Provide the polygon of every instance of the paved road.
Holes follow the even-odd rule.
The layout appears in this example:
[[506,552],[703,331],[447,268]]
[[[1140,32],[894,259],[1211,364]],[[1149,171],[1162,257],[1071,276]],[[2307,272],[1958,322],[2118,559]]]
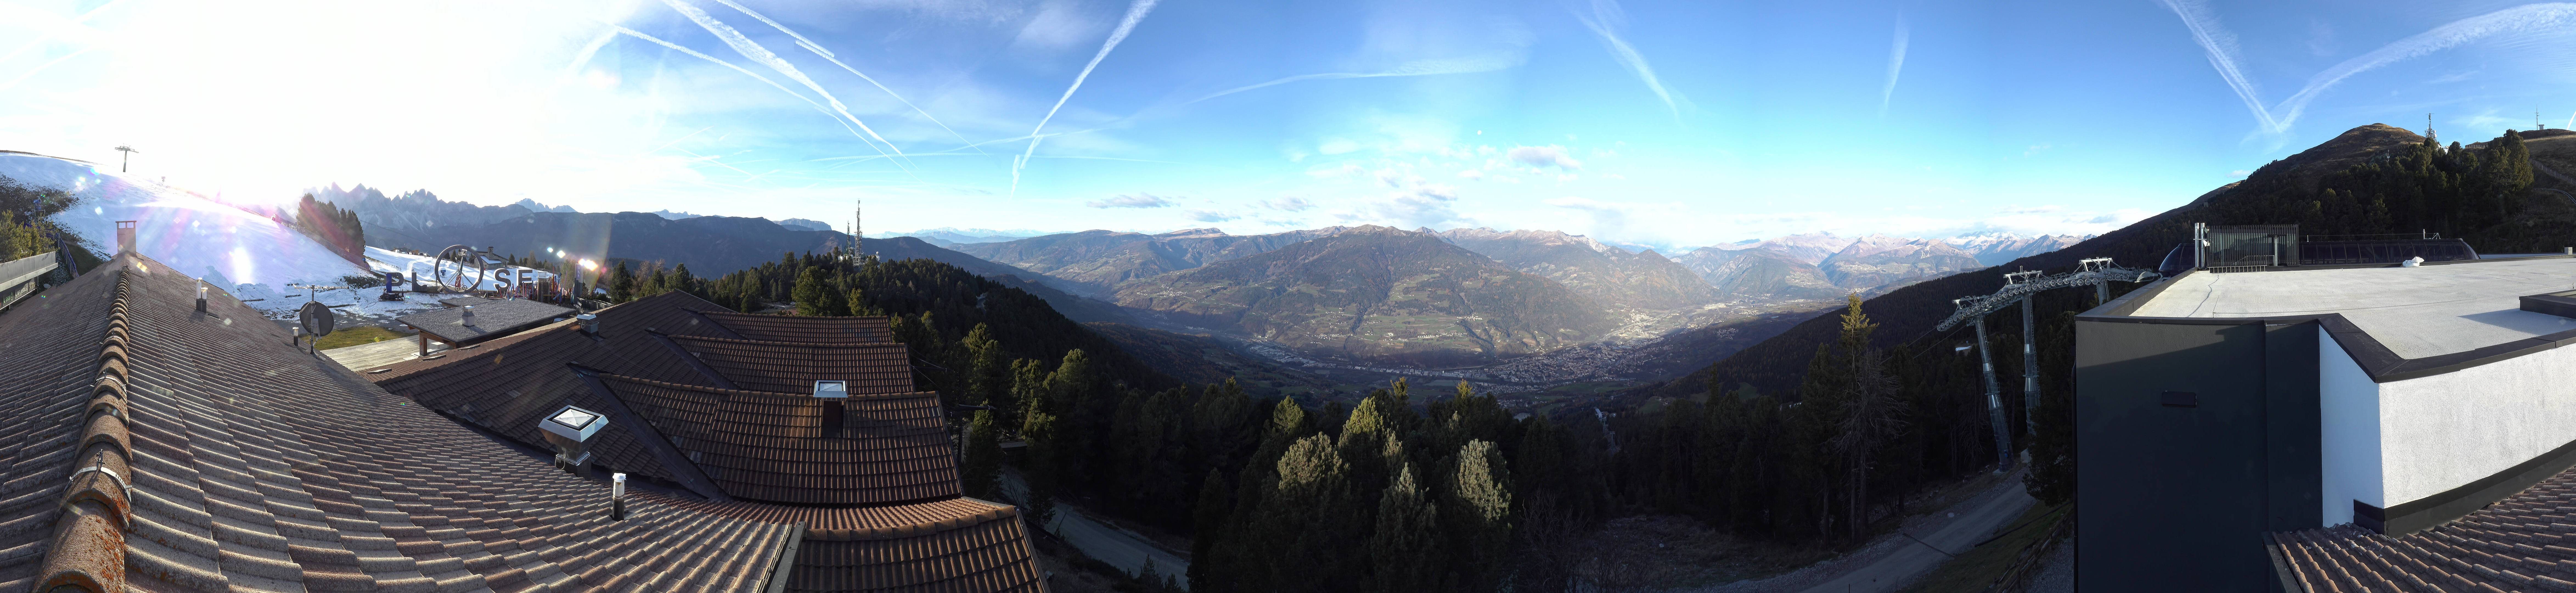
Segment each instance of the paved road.
[[1966,551],[2018,517],[2037,502],[2027,494],[2019,479],[2005,480],[1996,489],[1950,509],[1960,515],[1919,533],[1903,532],[1898,538],[1910,536],[1921,543],[1906,542],[1894,551],[1865,565],[1853,568],[1830,580],[1805,590],[1809,593],[1871,593],[1892,590],[1909,579],[1932,570],[1954,554]]
[[[1169,575],[1186,590],[1188,561],[1141,536],[1090,518],[1075,507],[1058,502],[1053,520],[1044,528],[1091,557],[1114,566],[1131,575],[1140,574],[1149,559],[1157,575]],[[1004,472],[1002,488],[1005,494],[1016,500],[1025,497],[1025,486],[1017,472]]]

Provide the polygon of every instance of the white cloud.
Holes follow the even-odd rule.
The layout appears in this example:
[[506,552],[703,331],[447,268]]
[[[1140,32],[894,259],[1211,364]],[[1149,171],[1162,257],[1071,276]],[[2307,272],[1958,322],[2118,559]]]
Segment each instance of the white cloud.
[[1484,179],[1486,175],[1483,171],[1475,169],[1468,169],[1457,172],[1457,176],[1461,178],[1473,180],[1479,180]]
[[1510,150],[1507,157],[1514,161],[1535,168],[1542,168],[1553,166],[1565,171],[1580,170],[1583,165],[1570,156],[1564,147],[1556,145],[1547,146],[1519,146]]
[[1224,213],[1206,210],[1187,210],[1184,215],[1188,219],[1199,222],[1225,222],[1243,218],[1238,214]]
[[1137,193],[1139,194],[1124,194],[1101,200],[1087,202],[1086,205],[1093,208],[1156,208],[1169,207],[1175,205],[1172,201],[1166,198],[1149,194]]
[[1284,196],[1277,199],[1260,202],[1259,205],[1265,208],[1288,212],[1296,212],[1308,210],[1317,207],[1315,203],[1302,197],[1294,196]]

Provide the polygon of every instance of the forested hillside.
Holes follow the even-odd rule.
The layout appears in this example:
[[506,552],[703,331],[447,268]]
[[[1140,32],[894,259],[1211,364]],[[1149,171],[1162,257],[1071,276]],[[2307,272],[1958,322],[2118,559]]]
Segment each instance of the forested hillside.
[[[1735,533],[1801,541],[1853,541],[1909,490],[1991,466],[1995,460],[1976,355],[1953,348],[1974,343],[1968,328],[1936,334],[1931,327],[1954,310],[1953,298],[1993,292],[2003,281],[1992,269],[1922,282],[1814,319],[1683,378],[1627,394],[1653,404],[1614,422],[1624,453],[1612,458],[1612,487],[1619,496],[1667,512],[1689,513]],[[2441,145],[2402,129],[2373,124],[2257,170],[2244,181],[2219,188],[2182,207],[2056,252],[2017,259],[1999,268],[2068,271],[2080,257],[2111,257],[2127,267],[2152,267],[2188,235],[2191,224],[2299,224],[2313,236],[2432,232],[2464,238],[2483,252],[2553,252],[2576,241],[2576,205],[2557,193],[2535,190],[2525,141],[2513,132],[2477,148]],[[2096,304],[2091,290],[2058,290],[2033,297],[2041,395],[2038,437],[2014,445],[2031,449],[2033,490],[2047,497],[2064,496],[2072,479],[2070,405],[2074,314]],[[2008,311],[1988,317],[1991,347],[2012,434],[2023,434],[2022,365],[2021,349],[2021,316]]]

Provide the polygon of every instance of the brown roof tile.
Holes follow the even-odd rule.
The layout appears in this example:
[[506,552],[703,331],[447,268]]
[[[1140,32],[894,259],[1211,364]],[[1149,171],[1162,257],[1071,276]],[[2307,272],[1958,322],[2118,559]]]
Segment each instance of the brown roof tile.
[[[608,487],[551,467],[546,456],[459,424],[319,357],[292,348],[284,331],[225,294],[210,300],[208,314],[193,311],[193,280],[147,260],[127,255],[0,316],[0,403],[0,482],[0,591],[35,586],[39,568],[108,559],[136,591],[307,590],[445,591],[502,590],[744,591],[760,586],[791,540],[808,539],[787,584],[790,590],[1042,590],[1018,517],[1006,507],[959,498],[861,509],[788,508],[755,503],[706,501],[646,489],[630,493],[628,521],[607,522]],[[100,462],[76,450],[115,452],[134,488],[123,529],[52,546],[57,529],[24,526],[53,521],[64,492],[101,488],[94,472],[66,485],[64,477],[74,465]],[[80,419],[101,376],[114,378],[125,431]],[[506,375],[513,351],[498,343],[458,353],[503,386],[536,378]],[[459,398],[503,406],[474,409],[477,417],[511,414],[509,400]],[[512,336],[513,343],[541,345],[567,337],[560,332]],[[839,524],[881,538],[837,540]],[[75,511],[73,521],[114,521],[117,517]],[[426,381],[443,374],[414,369],[404,376]],[[101,363],[102,342],[124,354]],[[127,295],[119,300],[113,279],[123,272]],[[827,527],[805,535],[796,522]]]
[[2570,469],[2448,524],[2394,538],[2352,525],[2268,534],[2267,546],[2280,557],[2286,579],[2314,591],[2488,591],[2576,591],[2576,540],[2576,525],[2568,516],[2576,507],[2576,469]]
[[674,343],[728,379],[736,389],[810,394],[816,380],[846,380],[850,393],[900,393],[914,391],[908,346],[900,343],[797,343],[686,336],[671,336]]
[[[0,329],[62,322],[50,318],[101,320],[94,310],[77,316],[98,281],[125,272],[129,288],[120,325],[125,326],[123,374],[134,493],[121,549],[98,548],[98,539],[47,552],[50,557],[114,551],[134,589],[157,591],[294,590],[439,590],[597,587],[622,578],[658,590],[739,590],[758,582],[795,532],[793,525],[678,508],[667,496],[638,496],[630,521],[606,522],[607,486],[554,469],[541,458],[432,414],[288,343],[289,335],[228,296],[210,299],[209,314],[193,311],[194,280],[130,255],[49,294],[55,315],[0,314]],[[13,334],[8,346],[96,352],[96,336]],[[34,440],[17,453],[72,450],[73,442]],[[25,485],[59,488],[61,473],[53,473]]]
[[960,493],[954,454],[938,395],[933,392],[853,395],[844,404],[846,418],[837,434],[824,434],[826,404],[808,393],[777,393],[713,388],[602,374],[599,378],[626,406],[652,423],[654,429],[693,461],[728,494],[742,499],[803,504],[864,505],[954,497]]
[[787,342],[830,343],[875,343],[892,342],[890,318],[881,316],[859,317],[822,317],[752,314],[708,311],[705,315],[733,331],[742,339]]

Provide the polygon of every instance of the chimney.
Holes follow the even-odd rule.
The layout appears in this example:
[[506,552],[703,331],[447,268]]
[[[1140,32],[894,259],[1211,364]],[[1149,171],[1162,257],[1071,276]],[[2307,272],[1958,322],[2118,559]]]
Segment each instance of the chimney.
[[196,292],[195,308],[196,312],[201,313],[207,312],[207,301],[208,291],[206,286],[201,283]]
[[557,467],[579,474],[585,473],[591,454],[587,450],[587,441],[598,433],[610,421],[602,414],[574,406],[566,405],[539,420],[543,438],[559,451],[554,460]]
[[594,336],[598,334],[598,323],[596,314],[585,313],[576,316],[577,323],[583,332]]
[[846,413],[844,402],[847,398],[846,381],[836,380],[817,380],[815,386],[813,396],[823,401],[821,420],[821,437],[838,437],[844,424]]
[[128,221],[116,221],[115,225],[119,254],[130,253],[135,253],[136,235],[136,221],[126,220]]
[[473,306],[468,305],[463,307],[461,325],[470,327],[475,325]]

